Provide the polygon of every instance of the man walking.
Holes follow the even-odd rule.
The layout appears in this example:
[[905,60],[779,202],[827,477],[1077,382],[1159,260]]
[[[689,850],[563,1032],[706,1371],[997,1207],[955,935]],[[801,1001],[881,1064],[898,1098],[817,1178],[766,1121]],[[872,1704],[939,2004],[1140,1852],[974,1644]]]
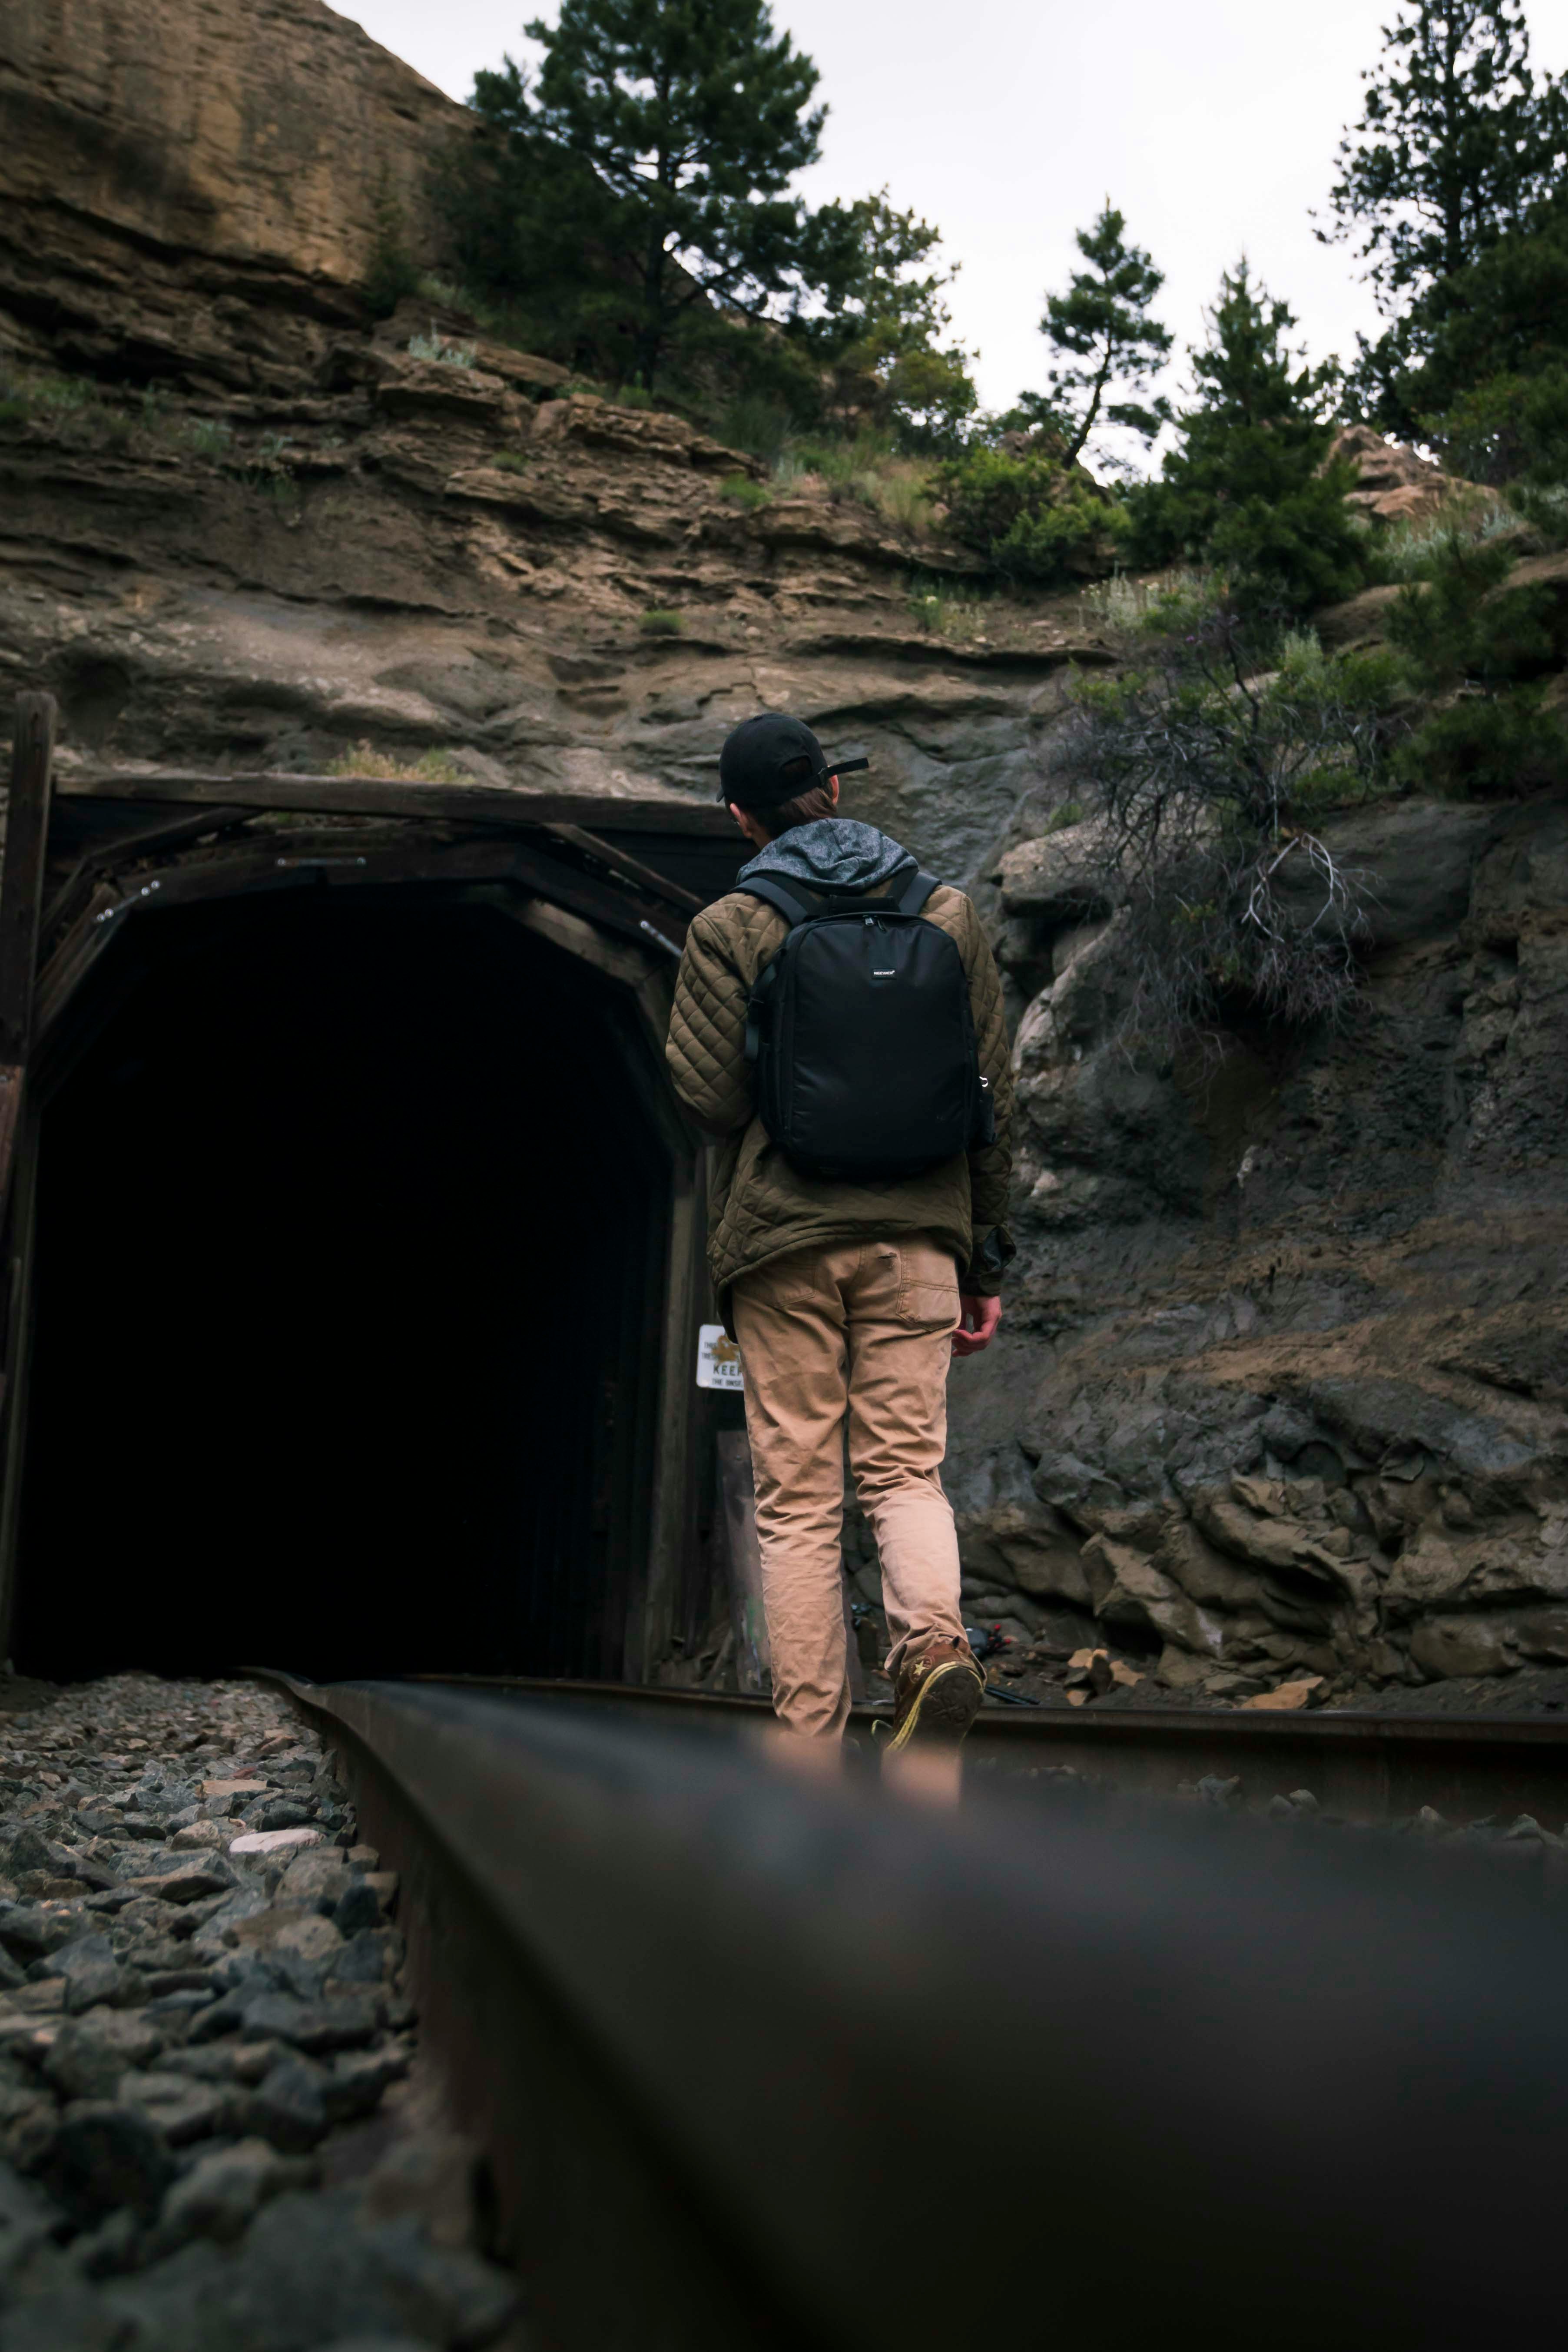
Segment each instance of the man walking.
[[742,1351],[775,1713],[789,1730],[820,1740],[840,1738],[849,1707],[842,1598],[843,1443],[880,1553],[895,1698],[892,1747],[956,1743],[984,1700],[984,1681],[963,1633],[953,1517],[941,1485],[949,1361],[988,1346],[1001,1317],[1000,1276],[1015,1247],[1005,1227],[1012,1087],[998,973],[967,896],[921,875],[910,854],[878,830],[837,815],[839,782],[810,729],[769,713],[736,727],[721,747],[721,795],[756,851],[734,890],[692,919],[681,961],[667,1050],[673,1084],[699,1122],[721,1139],[710,1205],[709,1260],[722,1314]]

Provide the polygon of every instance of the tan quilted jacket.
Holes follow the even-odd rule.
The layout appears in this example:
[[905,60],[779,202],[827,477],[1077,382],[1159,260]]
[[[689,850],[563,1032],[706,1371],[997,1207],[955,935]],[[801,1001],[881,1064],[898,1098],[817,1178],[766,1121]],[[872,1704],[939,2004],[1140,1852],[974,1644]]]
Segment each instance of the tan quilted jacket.
[[710,1202],[709,1258],[713,1285],[727,1319],[729,1288],[740,1275],[804,1246],[928,1232],[954,1252],[964,1289],[993,1296],[1015,1245],[1005,1229],[1013,1085],[998,974],[975,910],[963,891],[942,885],[921,911],[956,940],[967,975],[982,1072],[989,1079],[995,1108],[996,1142],[913,1178],[870,1186],[813,1177],[795,1171],[753,1115],[751,1070],[744,1049],[747,1003],[752,982],[787,936],[785,917],[765,902],[741,891],[723,897],[691,920],[682,958],[667,1045],[667,1059],[676,1090],[700,1126],[723,1140],[715,1160]]

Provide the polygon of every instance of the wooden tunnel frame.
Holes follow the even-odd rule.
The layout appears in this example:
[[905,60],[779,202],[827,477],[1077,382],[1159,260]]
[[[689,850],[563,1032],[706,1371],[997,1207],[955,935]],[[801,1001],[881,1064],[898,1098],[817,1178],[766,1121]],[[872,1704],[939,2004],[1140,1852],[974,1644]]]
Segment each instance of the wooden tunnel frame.
[[623,1662],[626,1680],[644,1683],[689,1627],[703,1580],[695,1550],[709,1465],[699,1444],[692,1381],[699,1325],[712,1311],[703,1260],[707,1149],[664,1077],[663,1049],[676,963],[689,917],[728,884],[740,851],[722,809],[677,798],[591,796],[482,786],[449,787],[376,778],[161,771],[54,773],[56,705],[47,693],[17,697],[0,901],[0,1654],[8,1655],[16,1603],[33,1335],[40,1113],[113,1010],[112,1001],[83,1024],[84,991],[112,944],[167,908],[289,891],[418,886],[444,902],[497,909],[615,984],[628,1014],[623,1073],[668,1154],[670,1210],[663,1271],[646,1562],[634,1580]]

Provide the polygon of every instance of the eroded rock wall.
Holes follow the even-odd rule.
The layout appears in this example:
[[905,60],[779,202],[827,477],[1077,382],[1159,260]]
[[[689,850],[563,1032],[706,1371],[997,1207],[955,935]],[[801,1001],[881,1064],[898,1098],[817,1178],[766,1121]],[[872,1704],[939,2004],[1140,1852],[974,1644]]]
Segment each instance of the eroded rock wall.
[[1521,805],[1405,802],[1343,815],[1331,830],[1338,854],[1370,879],[1375,939],[1360,1005],[1342,1032],[1299,1045],[1235,1039],[1217,1064],[1187,1073],[1130,1055],[1117,1031],[1130,983],[1117,922],[1084,902],[1082,832],[1074,828],[1015,845],[994,869],[1001,951],[1033,992],[1016,1032],[1021,1128],[1016,1212],[1024,1255],[1012,1328],[998,1350],[955,1379],[955,1476],[973,1610],[1015,1620],[1020,1635],[1109,1639],[1171,1691],[1245,1697],[1289,1675],[1321,1675],[1326,1694],[1414,1689],[1454,1678],[1518,1677],[1529,1691],[1568,1658],[1568,809],[1553,797]]
[[867,506],[799,495],[750,508],[732,496],[756,469],[676,417],[575,395],[535,402],[542,363],[497,352],[492,368],[412,359],[394,342],[360,334],[330,346],[309,400],[233,399],[142,417],[90,406],[0,428],[5,568],[0,578],[0,681],[51,686],[63,704],[62,759],[322,769],[364,744],[406,761],[435,754],[458,776],[589,792],[711,794],[724,730],[757,709],[787,706],[811,719],[831,749],[871,754],[873,772],[855,784],[854,811],[908,838],[955,879],[972,876],[1036,778],[1038,743],[1059,709],[1074,660],[1104,658],[1069,599],[996,611],[997,645],[957,647],[920,631],[910,612],[910,566],[963,568],[970,559],[928,541],[917,552]]
[[0,346],[64,364],[242,388],[308,385],[328,333],[363,316],[358,296],[383,227],[395,215],[412,257],[427,257],[433,244],[427,178],[442,142],[467,134],[467,112],[320,0],[9,0],[0,17]]

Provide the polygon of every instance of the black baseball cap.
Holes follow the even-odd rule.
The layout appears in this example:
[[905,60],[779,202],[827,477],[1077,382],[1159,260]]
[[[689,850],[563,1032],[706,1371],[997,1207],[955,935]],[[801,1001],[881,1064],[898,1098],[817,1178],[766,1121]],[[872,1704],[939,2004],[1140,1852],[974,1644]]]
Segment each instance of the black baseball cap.
[[[727,736],[721,751],[719,800],[753,810],[775,807],[826,782],[828,776],[869,769],[869,760],[863,757],[828,762],[814,732],[801,721],[784,714],[764,713],[742,722]],[[798,763],[804,759],[810,762],[809,772],[803,775]]]

